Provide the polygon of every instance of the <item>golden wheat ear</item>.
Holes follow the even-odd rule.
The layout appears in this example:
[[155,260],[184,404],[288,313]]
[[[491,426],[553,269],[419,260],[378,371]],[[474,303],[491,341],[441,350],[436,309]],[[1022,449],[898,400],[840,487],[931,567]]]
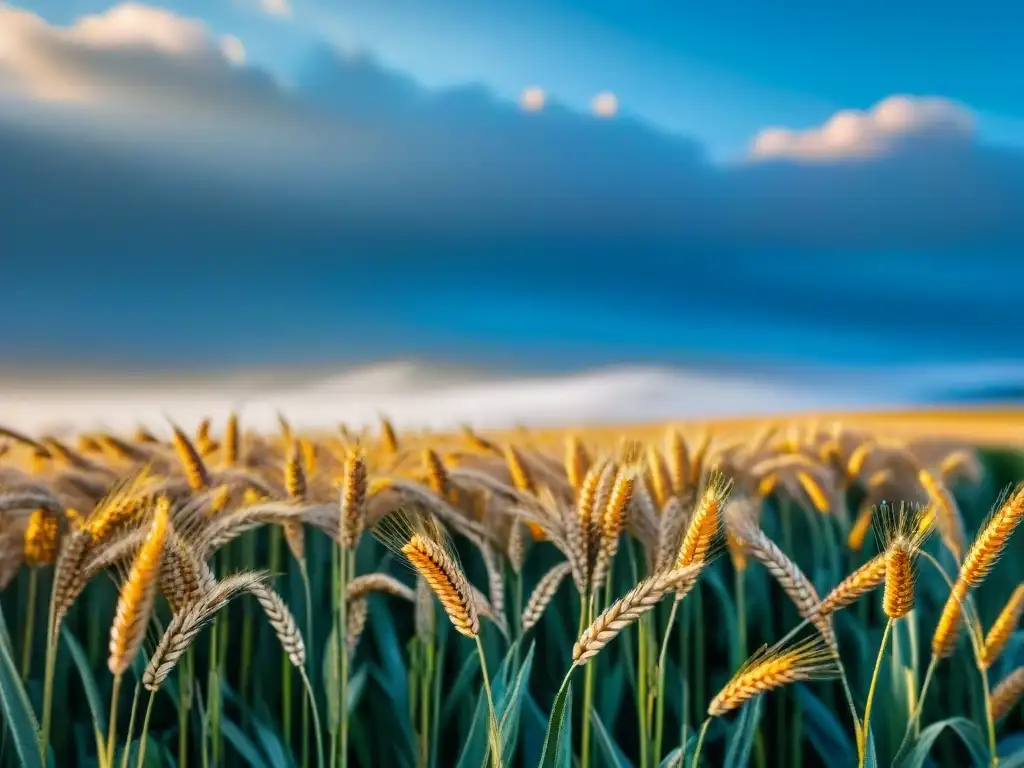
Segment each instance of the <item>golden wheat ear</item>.
[[472,586],[466,576],[452,542],[434,516],[422,512],[399,509],[389,514],[372,529],[372,534],[389,549],[400,556],[425,582],[441,603],[453,626],[460,634],[472,638],[479,634],[479,613]]
[[132,664],[142,644],[152,613],[170,518],[171,505],[167,497],[162,497],[157,504],[147,534],[134,559],[121,589],[110,634],[108,666],[112,674],[120,675]]
[[748,660],[712,700],[707,710],[709,717],[717,717],[740,707],[755,696],[775,690],[785,685],[800,681],[830,679],[839,675],[839,667],[834,652],[821,637],[815,636],[788,647],[764,647]]
[[708,559],[709,552],[714,546],[723,527],[723,516],[724,508],[732,488],[732,482],[727,480],[719,473],[712,474],[689,523],[676,559],[676,567],[686,567],[703,563]]
[[997,722],[1005,717],[1024,697],[1024,666],[1019,666],[998,684],[990,695],[990,709],[993,721]]
[[209,488],[211,483],[209,473],[200,453],[193,442],[179,425],[171,422],[172,432],[172,445],[184,472],[190,488],[194,491]]
[[1016,629],[1024,612],[1024,581],[1016,588],[990,629],[984,640],[982,647],[981,661],[985,668],[990,668],[1003,652]]
[[358,451],[349,451],[345,457],[339,491],[340,540],[343,547],[350,550],[355,548],[365,526],[365,509],[368,493],[366,461]]

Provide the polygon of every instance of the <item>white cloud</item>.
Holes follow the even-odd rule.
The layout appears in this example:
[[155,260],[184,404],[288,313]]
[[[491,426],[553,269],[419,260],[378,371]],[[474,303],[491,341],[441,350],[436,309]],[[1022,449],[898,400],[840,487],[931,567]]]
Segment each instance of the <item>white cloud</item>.
[[233,77],[232,69],[245,60],[244,45],[234,36],[217,37],[201,21],[180,17],[166,10],[134,3],[122,3],[101,14],[81,17],[68,27],[50,25],[38,15],[0,3],[0,83],[4,88],[36,100],[73,102],[106,106],[151,106],[150,101],[176,108],[186,101],[201,101]]
[[531,112],[541,111],[544,107],[546,102],[546,94],[544,90],[537,86],[532,86],[525,89],[520,96],[520,106],[525,110]]
[[284,18],[291,18],[293,11],[289,0],[258,0],[258,8],[268,15]]
[[591,107],[593,114],[599,117],[609,118],[616,115],[619,107],[618,100],[615,94],[610,92],[605,91],[594,96],[591,103]]
[[246,55],[244,47],[241,41],[235,35],[228,35],[221,38],[221,50],[227,60],[234,64],[239,65],[244,64]]
[[876,157],[890,153],[914,139],[973,139],[974,123],[972,114],[960,104],[942,98],[895,95],[883,100],[867,111],[845,110],[838,112],[820,127],[802,130],[772,127],[760,132],[752,143],[751,154],[753,158],[782,158],[823,161],[856,158]]

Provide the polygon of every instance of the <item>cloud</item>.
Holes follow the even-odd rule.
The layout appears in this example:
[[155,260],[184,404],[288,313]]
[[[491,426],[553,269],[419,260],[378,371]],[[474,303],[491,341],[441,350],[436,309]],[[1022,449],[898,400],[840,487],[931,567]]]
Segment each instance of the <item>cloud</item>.
[[856,159],[881,156],[928,142],[971,143],[975,138],[974,118],[968,109],[954,102],[939,98],[918,98],[898,95],[886,98],[867,111],[845,110],[837,113],[820,127],[799,131],[782,128],[767,128],[754,139],[750,155],[755,158],[784,158],[815,161],[832,161],[851,158]]
[[265,121],[295,120],[295,104],[265,72],[245,66],[244,43],[233,35],[216,36],[203,22],[150,6],[133,3],[120,4],[103,13],[81,17],[68,27],[51,25],[37,15],[0,2],[0,97],[18,96],[30,102],[77,106],[87,113],[111,115],[111,122],[129,116],[150,118],[150,123],[169,123],[169,116],[225,123],[251,123],[256,116]]
[[520,97],[520,104],[523,109],[530,112],[535,112],[543,109],[546,101],[546,95],[544,90],[537,86],[532,86],[524,89]]
[[[618,247],[642,239],[653,252],[721,254],[749,250],[863,250],[1009,248],[1024,247],[1024,153],[980,145],[964,109],[938,99],[892,98],[865,113],[841,113],[814,132],[766,131],[756,140],[752,157],[731,165],[711,164],[700,144],[620,114],[613,121],[569,110],[536,89],[518,103],[501,100],[481,85],[434,90],[369,58],[322,49],[287,90],[261,69],[244,63],[242,45],[215,35],[202,23],[145,6],[125,5],[61,28],[28,13],[0,6],[0,88],[23,97],[0,110],[0,166],[22,183],[0,192],[0,223],[26,254],[44,249],[63,223],[86,242],[125,243],[159,235],[184,244],[213,236],[243,251],[259,231],[259,249],[275,243],[355,244],[368,249],[382,243],[419,243],[425,249],[466,241],[543,244],[538,253]],[[619,107],[612,93],[595,98],[594,112],[610,117]],[[50,233],[29,228],[34,221]]]
[[612,117],[616,115],[618,111],[618,100],[614,93],[606,92],[599,93],[593,97],[591,104],[591,108],[594,115],[600,117]]
[[293,11],[289,0],[258,0],[258,7],[265,13],[269,15],[284,18],[291,18]]

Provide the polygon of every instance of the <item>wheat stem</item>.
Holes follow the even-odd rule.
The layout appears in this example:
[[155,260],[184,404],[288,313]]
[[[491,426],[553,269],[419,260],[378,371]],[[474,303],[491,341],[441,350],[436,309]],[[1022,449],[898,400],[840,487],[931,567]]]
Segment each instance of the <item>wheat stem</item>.
[[[39,736],[39,745],[40,755],[43,765],[47,764],[47,752],[52,720],[53,685],[54,681],[57,649],[57,634],[55,630],[55,617],[56,595],[52,594],[51,599],[48,620],[43,691],[43,700],[42,723]],[[101,748],[101,754],[97,756],[101,762],[104,758]]]
[[870,684],[862,723],[859,729],[857,738],[860,768],[864,768],[866,764],[866,754],[868,735],[870,731],[870,717],[880,668],[888,642],[895,620],[889,617],[884,629]]
[[20,672],[23,681],[27,681],[31,665],[35,618],[36,614],[38,567],[32,567],[29,571],[29,578],[27,587],[25,624],[23,636],[21,664]]
[[127,768],[134,729],[141,684],[137,680],[134,690],[127,733],[124,748],[122,751],[121,768]]
[[[312,645],[313,639],[313,625],[311,587],[305,559],[297,560],[303,586],[305,605],[306,638],[310,646],[309,659],[314,657]],[[309,710],[311,698],[307,697],[303,699],[302,714],[302,768],[308,768],[309,762]]]
[[107,740],[107,744],[105,752],[106,764],[108,768],[113,768],[114,754],[114,750],[116,731],[118,701],[122,678],[122,675],[119,673],[114,676],[112,687]]
[[144,716],[140,740],[140,746],[135,768],[143,768],[145,764],[145,759],[149,725],[151,717],[153,701],[155,697],[155,692],[148,692],[147,704]]
[[[638,645],[637,668],[637,696],[638,726],[640,746],[640,768],[647,768],[650,732],[646,715],[648,694],[648,659],[648,617],[642,616],[638,623],[637,631]],[[596,664],[590,666],[596,667]]]
[[693,758],[691,764],[691,768],[699,768],[700,758],[705,737],[708,728],[713,718],[708,716],[704,721],[701,727],[698,738]]
[[657,669],[658,673],[655,712],[655,727],[653,749],[653,759],[655,763],[660,763],[662,756],[662,751],[664,724],[665,667],[669,642],[674,626],[679,604],[679,601],[673,601],[660,650]]
[[501,740],[490,683],[483,646],[479,634],[474,637],[480,664],[482,678],[488,703],[490,723],[491,765],[495,768],[501,768],[502,753]]
[[[580,768],[589,768],[590,763],[591,731],[589,712],[592,705],[593,695],[593,678],[596,668],[596,663],[587,665],[584,671],[584,691],[581,724]],[[581,608],[582,614],[586,617],[586,626],[590,626],[593,620],[596,599],[600,590],[595,586],[588,601],[584,596],[580,597],[585,603]]]
[[324,768],[325,764],[324,760],[322,732],[320,720],[312,688],[304,666],[297,667],[305,689],[307,699],[312,712],[314,733],[317,748],[318,764],[318,768]]

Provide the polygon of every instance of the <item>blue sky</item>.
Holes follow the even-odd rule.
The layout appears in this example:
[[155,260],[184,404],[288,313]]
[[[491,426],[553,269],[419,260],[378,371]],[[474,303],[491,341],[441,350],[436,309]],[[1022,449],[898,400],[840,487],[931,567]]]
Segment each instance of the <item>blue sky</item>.
[[[270,0],[168,0],[134,8],[89,0],[44,0],[15,6],[0,2],[0,164],[17,183],[0,189],[6,277],[24,288],[0,320],[1,347],[11,360],[45,355],[233,362],[435,354],[589,364],[621,360],[677,360],[696,353],[886,362],[908,359],[1022,358],[1024,345],[1007,319],[1024,277],[1024,93],[1023,6],[992,0],[971,4],[904,2],[644,3],[551,0],[290,2],[288,15],[268,12]],[[527,113],[516,102],[529,85],[544,89],[544,109]],[[602,90],[615,94],[616,114],[593,116],[589,101]],[[339,342],[354,323],[365,323],[377,336]],[[196,313],[197,302],[226,286],[221,304]],[[46,297],[48,324],[25,320]]]

